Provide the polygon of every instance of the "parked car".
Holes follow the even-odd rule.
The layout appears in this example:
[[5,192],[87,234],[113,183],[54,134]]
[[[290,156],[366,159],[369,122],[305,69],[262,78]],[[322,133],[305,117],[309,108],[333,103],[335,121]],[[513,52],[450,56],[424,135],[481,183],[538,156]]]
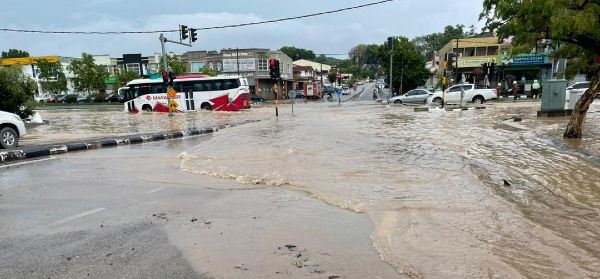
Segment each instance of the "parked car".
[[251,101],[254,102],[262,102],[266,100],[266,99],[259,96],[253,93],[251,95]]
[[24,124],[22,120],[18,115],[2,111],[0,111],[0,147],[5,149],[10,148],[14,148],[18,146],[19,138],[26,135],[26,129]]
[[305,96],[304,97],[304,92],[300,90],[291,90],[290,93],[295,92],[296,99],[297,98],[304,98]]
[[356,84],[359,85],[364,85],[365,84],[364,81],[360,81]]
[[[116,102],[114,103],[118,102],[123,103],[124,101],[124,97],[123,95],[113,94],[109,94],[104,101],[111,103]],[[99,101],[98,99],[97,101]]]
[[417,104],[427,104],[428,100],[428,98],[434,94],[433,92],[423,89],[414,89],[402,95],[395,97],[391,98],[389,102],[391,103],[398,104],[410,104],[408,103]]
[[76,100],[77,103],[82,103],[91,102],[91,98],[88,96],[84,97],[78,97]]
[[76,102],[78,98],[79,100],[79,96],[76,94],[69,94],[65,95],[61,95],[61,96],[56,98],[56,102],[60,103],[75,102]]
[[350,95],[351,93],[350,94],[350,89],[348,85],[343,85],[342,88],[342,95]]
[[46,99],[45,100],[46,103],[55,103],[57,102],[57,98],[63,95],[57,95],[54,97],[49,97]]
[[44,96],[39,96],[34,98],[34,102],[38,103],[42,103],[46,102],[46,100],[50,97],[47,95],[42,95]]
[[571,92],[578,93],[585,93],[589,87],[590,86],[590,82],[588,81],[584,82],[578,82],[571,85],[566,88],[566,96],[565,100],[568,101],[569,101]]
[[[475,86],[472,84],[465,84],[461,85],[459,84],[451,87],[445,91],[445,103],[451,103],[456,104],[460,103],[461,97],[461,87],[464,91],[463,102],[471,102],[481,104],[489,100],[498,98],[496,89],[475,89]],[[428,98],[428,103],[441,103],[442,97],[443,92],[436,92]]]

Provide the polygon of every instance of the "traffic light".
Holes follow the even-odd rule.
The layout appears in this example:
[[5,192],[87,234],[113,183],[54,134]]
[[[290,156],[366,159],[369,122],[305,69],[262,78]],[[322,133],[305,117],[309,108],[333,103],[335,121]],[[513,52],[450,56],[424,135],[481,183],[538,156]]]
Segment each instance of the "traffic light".
[[168,73],[166,72],[162,72],[163,82],[166,86],[168,83]]
[[482,64],[483,69],[483,73],[484,75],[488,75],[489,74],[489,70],[488,63],[483,63],[485,64]]
[[447,69],[449,70],[453,70],[454,66],[454,54],[452,53],[448,53],[447,56],[447,61],[448,65]]
[[495,73],[495,69],[496,63],[492,62],[489,69],[489,75],[493,75]]
[[180,32],[181,30],[181,38],[182,40],[186,40],[189,37],[188,34],[189,33],[188,28],[186,25],[181,25]]
[[175,78],[175,74],[173,72],[169,72],[168,75],[169,82],[169,86],[173,87],[171,86],[173,86],[173,82]]
[[280,64],[279,60],[274,60],[275,62],[275,75],[277,79],[281,78],[281,71]]
[[197,40],[197,29],[191,28],[190,30],[191,36],[191,40],[192,42],[196,42]]
[[393,47],[393,39],[392,37],[388,37],[388,41],[387,44],[388,50],[390,50],[391,51]]

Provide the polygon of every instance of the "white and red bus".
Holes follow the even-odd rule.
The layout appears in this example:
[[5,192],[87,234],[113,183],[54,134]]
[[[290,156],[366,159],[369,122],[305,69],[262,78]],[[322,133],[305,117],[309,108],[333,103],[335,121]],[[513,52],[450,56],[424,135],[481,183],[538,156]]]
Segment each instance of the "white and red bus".
[[[221,111],[236,111],[251,108],[251,102],[250,93],[247,79],[243,77],[233,76],[214,77],[199,75],[193,76],[181,76],[176,78],[172,84],[177,93],[176,97],[172,99],[178,104],[177,112],[196,111],[199,109]],[[136,113],[140,111],[157,112],[168,112],[168,98],[166,92],[168,88],[164,86],[162,79],[137,79],[128,83],[126,92],[124,105],[127,112]]]

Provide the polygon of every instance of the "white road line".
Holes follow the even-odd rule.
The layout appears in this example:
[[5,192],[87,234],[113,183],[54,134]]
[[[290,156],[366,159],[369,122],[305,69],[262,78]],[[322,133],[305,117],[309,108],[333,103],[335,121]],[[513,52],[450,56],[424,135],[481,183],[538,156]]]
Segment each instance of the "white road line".
[[17,166],[29,164],[55,159],[54,157],[51,157],[47,158],[36,160],[29,161],[17,163],[12,164],[0,165],[0,168],[8,168],[13,166]]
[[104,210],[107,208],[98,208],[96,209],[72,216],[53,223],[53,225],[58,225],[83,217],[99,212]]
[[146,192],[148,194],[152,194],[160,191],[165,190],[165,188],[159,188]]

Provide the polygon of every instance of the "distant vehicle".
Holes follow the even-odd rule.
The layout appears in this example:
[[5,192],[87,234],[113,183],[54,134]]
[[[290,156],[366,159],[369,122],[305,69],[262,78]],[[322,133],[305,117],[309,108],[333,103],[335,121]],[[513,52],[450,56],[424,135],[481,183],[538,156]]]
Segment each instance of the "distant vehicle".
[[325,86],[324,89],[324,94],[326,94],[333,93],[334,91],[332,86]]
[[118,102],[123,103],[124,101],[124,95],[114,94],[114,93],[107,96],[104,101],[111,103],[115,103]]
[[[445,91],[445,99],[444,99],[446,103],[459,104],[461,99],[461,86],[464,91],[463,102],[470,102],[478,104],[481,104],[489,100],[498,98],[497,93],[497,89],[475,89],[474,84],[466,84],[460,85],[460,84],[451,87]],[[436,92],[428,98],[428,103],[442,103],[442,96],[443,92]]]
[[348,85],[343,85],[341,89],[342,93],[340,94],[345,95],[349,95],[351,94],[350,89]]
[[44,103],[49,97],[49,95],[42,95],[44,96],[39,96],[34,98],[34,102],[39,103]]
[[[172,100],[177,105],[176,112],[181,112],[203,110],[228,111],[237,111],[251,108],[251,96],[247,78],[238,76],[223,76],[213,77],[202,75],[193,75],[189,76],[179,76],[174,79],[173,87],[177,93]],[[169,108],[167,90],[164,85],[162,79],[137,79],[126,84],[129,88],[126,92],[124,105],[125,111],[135,113],[140,111],[157,112],[169,112]]]
[[391,103],[398,104],[427,104],[428,100],[428,98],[434,94],[433,92],[423,89],[416,89],[409,91],[405,94],[395,97],[391,98],[389,102]]
[[251,98],[252,103],[253,102],[262,102],[266,100],[266,99],[259,96],[253,93],[252,93],[250,98]]
[[364,85],[365,84],[364,81],[360,81],[356,84],[360,85]]
[[10,148],[14,148],[18,146],[19,138],[26,135],[26,129],[24,124],[22,120],[18,115],[2,111],[0,111],[0,147],[6,149]]
[[[290,93],[295,92],[295,96],[297,96],[294,98],[304,98],[305,96],[304,97],[304,92],[300,90],[290,90]],[[290,95],[292,94],[287,94]]]
[[303,89],[304,97],[308,99],[313,98],[318,99],[322,97],[319,89],[319,85],[317,84],[305,84]]
[[80,98],[79,97],[77,94],[68,94],[66,95],[62,95],[59,97],[57,97],[56,102],[61,103],[67,103],[67,97],[72,98],[74,98],[68,96],[74,96],[75,101],[76,100]]
[[591,82],[587,81],[585,82],[579,82],[575,83],[570,86],[566,88],[566,96],[565,100],[568,101],[569,101],[571,92],[578,93],[585,93],[589,87],[590,83]]
[[91,100],[89,96],[85,96],[87,97],[78,97],[76,100],[77,103],[83,103],[90,102]]
[[56,95],[56,97],[49,97],[45,99],[45,102],[48,103],[55,103],[57,102],[57,98],[62,95]]

